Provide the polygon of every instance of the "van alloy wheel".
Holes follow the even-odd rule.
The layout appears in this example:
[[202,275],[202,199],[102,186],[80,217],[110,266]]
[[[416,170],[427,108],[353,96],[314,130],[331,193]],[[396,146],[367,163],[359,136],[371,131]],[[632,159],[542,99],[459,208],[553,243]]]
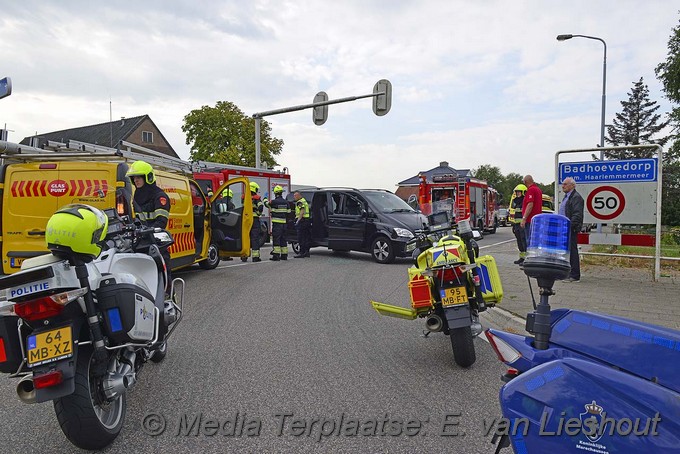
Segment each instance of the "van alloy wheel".
[[394,260],[395,256],[394,249],[392,242],[387,238],[383,236],[380,236],[375,239],[372,244],[371,249],[371,253],[375,261],[382,264],[390,263]]

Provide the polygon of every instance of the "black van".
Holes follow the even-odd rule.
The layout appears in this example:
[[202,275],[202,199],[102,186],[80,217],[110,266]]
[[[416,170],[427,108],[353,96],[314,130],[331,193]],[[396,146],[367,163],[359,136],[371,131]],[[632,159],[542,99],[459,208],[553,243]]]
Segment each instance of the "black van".
[[[306,188],[299,191],[309,204],[312,227],[312,240],[311,247],[325,246],[335,251],[358,251],[371,253],[374,259],[379,263],[390,263],[397,257],[411,257],[411,252],[405,252],[405,245],[414,236],[414,232],[427,225],[427,218],[414,210],[405,202],[390,191],[377,189],[360,190],[351,188]],[[299,251],[294,223],[288,223],[287,239],[292,245],[295,252]],[[294,218],[294,201],[292,192],[288,197]]]

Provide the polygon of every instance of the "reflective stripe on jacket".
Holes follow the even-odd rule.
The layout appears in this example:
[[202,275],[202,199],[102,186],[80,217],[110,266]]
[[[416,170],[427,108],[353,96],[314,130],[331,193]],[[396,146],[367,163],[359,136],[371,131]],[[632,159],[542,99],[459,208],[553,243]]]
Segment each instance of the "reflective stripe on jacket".
[[282,196],[278,196],[270,202],[269,201],[272,223],[277,223],[286,224],[287,216],[291,211],[286,200]]

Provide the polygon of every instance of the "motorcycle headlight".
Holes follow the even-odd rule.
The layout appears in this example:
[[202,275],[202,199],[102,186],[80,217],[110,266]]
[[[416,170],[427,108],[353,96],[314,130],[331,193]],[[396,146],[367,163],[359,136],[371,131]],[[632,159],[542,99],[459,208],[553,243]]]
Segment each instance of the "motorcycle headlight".
[[409,238],[413,238],[414,236],[412,232],[410,230],[401,228],[395,228],[394,230],[396,234],[400,237]]

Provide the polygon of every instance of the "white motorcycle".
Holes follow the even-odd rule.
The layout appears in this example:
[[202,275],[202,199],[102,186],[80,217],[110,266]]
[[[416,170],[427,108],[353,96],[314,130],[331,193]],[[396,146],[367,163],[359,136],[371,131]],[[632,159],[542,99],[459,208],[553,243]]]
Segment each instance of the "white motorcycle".
[[[163,360],[167,352],[167,340],[181,320],[184,282],[181,278],[174,279],[169,287],[170,297],[166,298],[167,276],[166,266],[159,249],[171,245],[173,241],[168,231],[143,227],[118,216],[114,210],[106,211],[108,226],[100,253],[95,259],[56,248],[49,254],[25,260],[20,272],[0,279],[0,371],[22,379],[17,384],[18,397],[25,403],[36,403],[53,401],[57,418],[66,437],[76,446],[86,449],[101,449],[112,443],[122,428],[126,411],[126,392],[135,385],[142,366],[149,360],[157,363]],[[71,205],[58,210],[87,210],[102,213],[85,205]]]

